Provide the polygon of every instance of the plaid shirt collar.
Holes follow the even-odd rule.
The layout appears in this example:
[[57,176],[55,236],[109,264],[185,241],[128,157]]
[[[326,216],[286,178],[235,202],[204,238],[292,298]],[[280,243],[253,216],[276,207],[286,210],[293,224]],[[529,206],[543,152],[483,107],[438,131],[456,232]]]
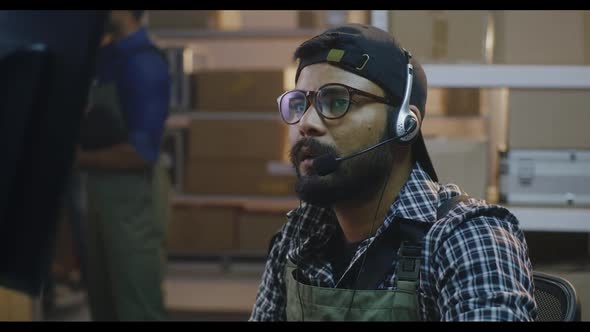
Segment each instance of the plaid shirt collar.
[[[440,185],[432,180],[417,162],[416,162],[407,181],[390,207],[383,223],[378,229],[374,236],[368,238],[361,242],[355,258],[361,254],[376,237],[380,236],[398,217],[419,222],[434,223],[436,219],[436,212],[439,201],[439,195]],[[291,248],[288,255],[292,261],[304,260],[326,244],[340,227],[334,212],[331,208],[323,208],[302,202],[300,208],[290,211],[286,216],[297,225],[298,239],[299,243]],[[295,221],[296,217],[300,220]]]

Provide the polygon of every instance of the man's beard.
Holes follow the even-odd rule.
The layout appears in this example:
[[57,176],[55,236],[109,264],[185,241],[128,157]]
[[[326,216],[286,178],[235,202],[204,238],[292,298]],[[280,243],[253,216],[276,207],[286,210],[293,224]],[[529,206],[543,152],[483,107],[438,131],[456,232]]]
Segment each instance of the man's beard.
[[357,201],[362,202],[370,199],[382,188],[387,177],[392,170],[394,158],[391,146],[384,146],[341,162],[338,168],[332,173],[325,176],[319,176],[313,167],[309,170],[307,175],[301,175],[299,168],[301,160],[301,149],[305,147],[311,150],[314,155],[331,154],[336,157],[340,157],[334,147],[322,144],[312,138],[304,138],[297,142],[291,149],[290,157],[298,177],[295,187],[295,191],[300,199],[311,204],[326,207],[332,206],[339,203],[351,201]]

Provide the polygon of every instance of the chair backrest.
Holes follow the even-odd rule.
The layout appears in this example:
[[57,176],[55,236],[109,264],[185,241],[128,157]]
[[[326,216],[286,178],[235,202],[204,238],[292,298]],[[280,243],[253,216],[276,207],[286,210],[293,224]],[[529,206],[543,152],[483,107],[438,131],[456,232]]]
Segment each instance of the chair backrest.
[[581,317],[581,306],[576,292],[572,284],[563,278],[535,271],[533,275],[535,287],[535,298],[538,309],[538,314],[537,321],[580,321]]

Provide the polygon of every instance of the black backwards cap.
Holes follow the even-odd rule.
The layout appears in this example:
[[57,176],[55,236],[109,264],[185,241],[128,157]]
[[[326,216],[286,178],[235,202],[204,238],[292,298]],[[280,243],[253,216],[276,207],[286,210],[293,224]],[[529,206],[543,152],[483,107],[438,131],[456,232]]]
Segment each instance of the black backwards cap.
[[[304,67],[314,64],[325,62],[368,79],[383,89],[387,97],[397,106],[401,105],[404,95],[407,78],[407,59],[406,52],[390,34],[380,29],[370,26],[358,24],[347,24],[326,30],[321,34],[310,39],[299,46],[294,55],[299,61],[295,82],[297,82],[301,71]],[[409,104],[415,105],[420,111],[424,120],[427,92],[427,83],[426,76],[422,67],[414,57],[410,60],[414,68],[412,90]],[[427,151],[421,131],[412,146],[414,160],[419,162],[424,169],[434,181],[439,181]]]

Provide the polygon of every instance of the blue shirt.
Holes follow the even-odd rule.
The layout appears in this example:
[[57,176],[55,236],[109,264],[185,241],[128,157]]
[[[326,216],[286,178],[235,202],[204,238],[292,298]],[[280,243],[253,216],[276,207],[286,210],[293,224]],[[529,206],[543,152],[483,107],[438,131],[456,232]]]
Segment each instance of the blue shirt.
[[144,27],[123,39],[102,48],[97,60],[97,84],[116,83],[121,109],[127,121],[129,143],[133,146],[139,155],[149,162],[156,162],[159,155],[161,141],[168,112],[170,97],[170,78],[167,64],[161,55],[154,50],[148,48],[153,45]]

